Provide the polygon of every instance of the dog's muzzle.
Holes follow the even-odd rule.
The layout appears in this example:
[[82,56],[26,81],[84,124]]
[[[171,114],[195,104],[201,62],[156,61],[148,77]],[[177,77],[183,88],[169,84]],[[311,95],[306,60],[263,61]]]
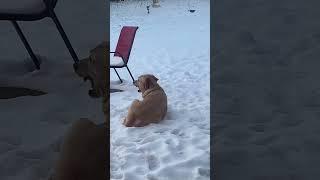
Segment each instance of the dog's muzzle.
[[132,83],[137,87],[138,87],[138,80],[136,80]]
[[138,87],[138,92],[142,92],[141,91],[139,88],[138,84],[138,80],[136,80],[133,82],[134,86]]
[[97,98],[99,97],[96,90],[94,88],[94,83],[93,79],[89,76],[85,76],[87,77],[84,77],[84,81],[85,81],[89,80],[91,84],[92,89],[89,90],[88,93],[90,97]]

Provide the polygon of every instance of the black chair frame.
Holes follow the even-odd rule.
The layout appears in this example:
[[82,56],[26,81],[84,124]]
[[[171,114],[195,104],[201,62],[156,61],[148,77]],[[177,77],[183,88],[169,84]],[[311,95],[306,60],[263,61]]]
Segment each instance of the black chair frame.
[[11,21],[14,27],[28,52],[34,63],[37,69],[40,69],[40,62],[38,58],[34,53],[31,47],[17,22],[18,21],[33,21],[40,20],[46,17],[50,17],[52,19],[56,26],[60,34],[74,61],[74,68],[76,68],[79,61],[78,57],[73,48],[63,28],[54,11],[54,9],[57,3],[57,0],[42,0],[45,4],[46,8],[41,12],[32,14],[2,13],[0,11],[0,20],[6,20]]
[[[117,68],[121,68],[126,67],[126,68],[128,71],[134,83],[135,80],[131,72],[128,67],[127,63],[121,55],[121,54],[117,52],[118,56],[119,54],[122,59],[124,63],[122,64],[124,65],[118,66],[111,66],[110,64],[110,68],[113,68],[117,75],[121,83],[123,82],[118,73],[116,69]],[[112,54],[117,53],[115,52],[109,52]]]

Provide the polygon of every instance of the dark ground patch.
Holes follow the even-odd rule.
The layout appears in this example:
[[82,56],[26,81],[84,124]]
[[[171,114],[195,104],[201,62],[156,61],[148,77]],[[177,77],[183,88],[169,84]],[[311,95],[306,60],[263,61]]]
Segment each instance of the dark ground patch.
[[110,93],[118,92],[122,92],[124,90],[116,89],[110,89]]
[[21,87],[0,87],[0,99],[7,99],[14,98],[22,96],[38,96],[47,94],[48,93],[39,90],[35,90]]

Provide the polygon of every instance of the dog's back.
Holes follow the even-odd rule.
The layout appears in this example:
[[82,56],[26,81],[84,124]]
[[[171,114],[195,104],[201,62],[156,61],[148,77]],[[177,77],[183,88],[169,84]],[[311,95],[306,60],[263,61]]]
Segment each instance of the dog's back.
[[143,111],[139,114],[136,114],[136,118],[141,120],[146,121],[149,123],[154,123],[158,122],[162,120],[166,114],[167,110],[167,97],[164,91],[160,86],[157,86],[151,89],[150,89],[143,94],[143,100],[141,103],[141,111]]

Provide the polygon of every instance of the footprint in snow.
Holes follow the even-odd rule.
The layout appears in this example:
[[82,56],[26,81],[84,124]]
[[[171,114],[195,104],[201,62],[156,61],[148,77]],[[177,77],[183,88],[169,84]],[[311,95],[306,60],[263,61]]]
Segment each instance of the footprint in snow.
[[157,137],[155,136],[149,136],[147,137],[143,139],[141,139],[143,140],[139,142],[139,144],[143,144],[155,141],[156,139],[157,141]]
[[185,133],[181,132],[181,130],[177,129],[173,129],[171,132],[172,134],[180,137],[185,138],[186,137]]
[[147,180],[157,180],[159,179],[154,176],[155,175],[148,174],[147,176]]
[[122,179],[123,178],[123,174],[119,173],[117,173],[113,172],[112,174],[111,172],[111,179]]
[[147,158],[147,162],[149,170],[153,171],[154,170],[155,170],[160,167],[160,162],[157,157],[156,157],[153,155],[148,155]]
[[168,139],[164,142],[169,146],[167,147],[174,151],[175,149],[176,151],[177,145],[178,143],[173,141],[172,139]]
[[133,142],[127,142],[123,140],[119,139],[115,141],[114,140],[113,146],[124,146],[128,148],[133,147],[134,147],[137,145]]
[[200,168],[199,167],[197,171],[199,171],[197,173],[201,176],[206,177],[210,177],[210,169]]
[[[156,130],[155,129],[154,133],[161,134],[166,132],[170,129],[166,128],[161,128]],[[167,118],[166,117],[166,119],[167,119]]]

